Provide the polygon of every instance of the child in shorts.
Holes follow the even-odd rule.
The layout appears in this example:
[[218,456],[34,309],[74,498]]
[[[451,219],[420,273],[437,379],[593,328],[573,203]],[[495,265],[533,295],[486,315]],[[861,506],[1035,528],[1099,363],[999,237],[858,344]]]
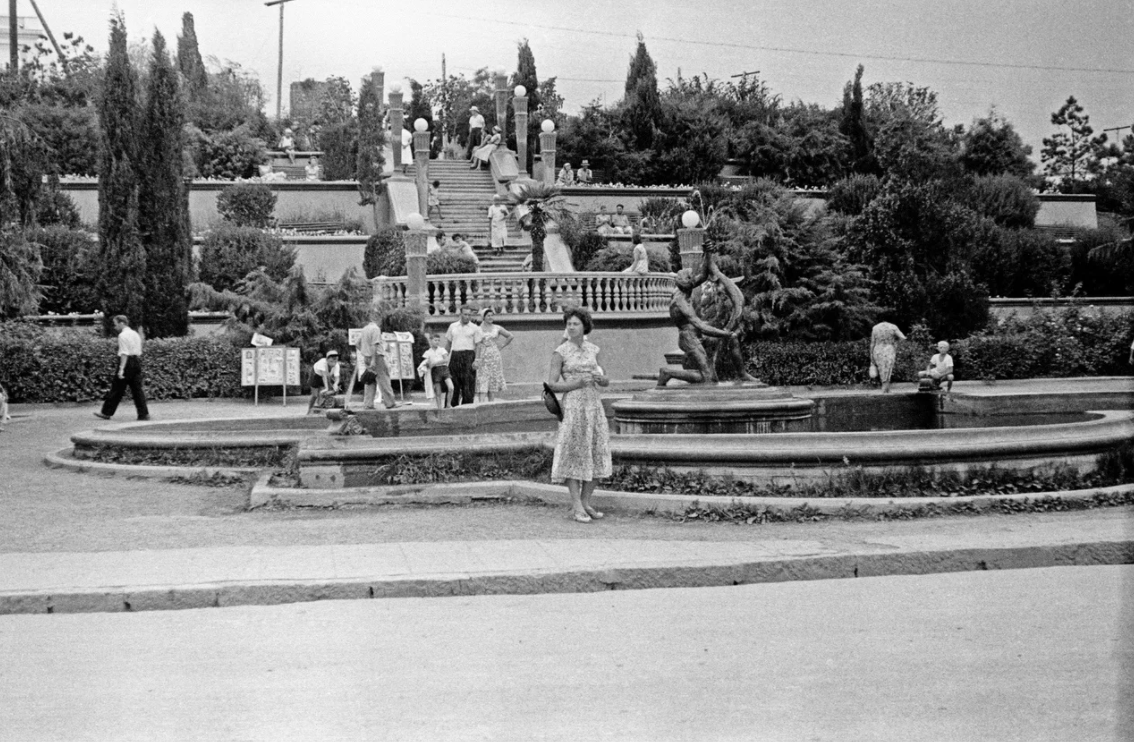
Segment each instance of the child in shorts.
[[430,349],[423,354],[424,361],[428,364],[431,381],[434,388],[437,409],[450,408],[450,402],[454,387],[449,368],[449,353],[443,345],[439,334],[434,333],[429,336]]

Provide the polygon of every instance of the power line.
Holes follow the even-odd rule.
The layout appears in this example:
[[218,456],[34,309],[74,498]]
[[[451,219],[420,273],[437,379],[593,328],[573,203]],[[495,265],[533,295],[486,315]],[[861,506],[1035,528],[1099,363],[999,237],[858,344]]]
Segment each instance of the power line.
[[[712,47],[789,53],[816,56],[824,56],[857,59],[865,59],[974,67],[984,67],[1027,70],[1115,74],[1134,74],[1134,69],[1069,67],[1042,65],[1002,63],[964,60],[898,56],[822,51],[785,47],[767,46],[715,41],[703,41],[691,39],[650,35],[651,39],[656,40]],[[637,38],[634,34],[513,21],[439,13],[427,13],[429,15],[466,21],[477,21],[497,24],[620,38]]]

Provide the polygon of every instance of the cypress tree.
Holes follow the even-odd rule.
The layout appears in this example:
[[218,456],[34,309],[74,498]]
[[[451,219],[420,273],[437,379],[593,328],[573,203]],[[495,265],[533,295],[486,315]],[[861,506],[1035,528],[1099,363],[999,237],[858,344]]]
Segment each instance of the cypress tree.
[[139,230],[146,257],[145,285],[148,313],[144,325],[149,338],[186,335],[188,331],[188,305],[186,293],[191,271],[191,240],[188,213],[188,194],[183,175],[183,128],[185,117],[180,95],[178,78],[167,53],[165,40],[160,32],[155,32],[148,88],[143,119],[138,172],[139,190]]
[[98,102],[100,133],[98,173],[99,177],[99,240],[96,264],[101,266],[98,286],[104,318],[104,331],[111,333],[113,315],[126,314],[135,327],[145,322],[145,255],[138,233],[138,185],[136,175],[140,118],[137,97],[137,74],[130,64],[125,24],[121,14],[111,18],[109,46],[104,80]]
[[527,91],[529,111],[534,113],[540,106],[541,100],[534,56],[528,41],[525,37],[518,45],[518,56],[517,69],[513,76],[512,86],[523,85]]
[[638,150],[647,150],[653,146],[654,133],[662,117],[660,97],[657,86],[656,67],[646,48],[642,34],[639,32],[637,38],[638,42],[636,52],[630,63],[625,84],[626,122]]
[[190,99],[195,101],[207,88],[208,78],[199,49],[195,28],[194,18],[191,13],[185,12],[182,18],[182,34],[178,37],[177,54],[177,66],[185,81],[186,90]]
[[[527,161],[521,165],[530,172],[533,159],[539,147],[539,134],[542,121],[547,115],[539,115],[539,110],[542,103],[536,69],[535,59],[526,37],[518,45],[518,55],[517,68],[512,77],[512,87],[523,85],[527,92],[529,116],[527,130],[527,138],[528,144]],[[509,138],[511,146],[515,147],[515,126],[513,125]],[[510,115],[514,117],[514,106],[511,96],[509,96],[508,107]]]
[[368,75],[363,78],[359,95],[358,110],[359,131],[358,136],[357,175],[362,204],[377,205],[377,197],[381,189],[381,177],[385,162],[383,152],[386,137],[382,125],[383,109],[378,90],[377,79],[372,75]]
[[851,150],[851,171],[860,174],[881,174],[874,152],[873,141],[867,127],[863,100],[862,79],[864,67],[860,64],[857,68],[853,83],[848,82],[844,89],[843,111],[839,130],[850,140]]

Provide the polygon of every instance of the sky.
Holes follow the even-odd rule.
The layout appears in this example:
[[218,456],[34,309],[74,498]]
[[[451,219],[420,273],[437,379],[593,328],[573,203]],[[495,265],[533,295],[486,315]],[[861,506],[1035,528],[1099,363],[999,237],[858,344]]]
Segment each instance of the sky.
[[[517,41],[529,39],[540,80],[554,76],[569,113],[597,99],[609,104],[619,99],[639,30],[658,69],[659,84],[679,75],[707,74],[719,80],[754,70],[782,100],[836,106],[858,63],[865,66],[864,83],[902,81],[936,90],[945,124],[968,124],[994,107],[1016,127],[1038,162],[1041,139],[1053,132],[1050,116],[1072,94],[1085,107],[1096,130],[1134,124],[1134,0],[859,0],[697,0],[494,0],[484,3],[450,0],[421,0],[399,3],[375,0],[290,0],[284,7],[283,64],[284,110],[289,82],[338,75],[351,80],[357,90],[361,77],[376,66],[385,69],[387,83],[410,77],[423,81],[440,77],[443,53],[449,73],[471,75],[478,67],[515,71]],[[101,52],[107,48],[108,22],[114,7],[122,11],[131,43],[161,31],[174,49],[184,11],[193,13],[202,56],[232,61],[256,73],[269,96],[268,113],[274,115],[279,45],[279,7],[265,7],[263,0],[37,0],[55,36],[72,30]],[[35,15],[29,0],[18,0],[18,15]]]

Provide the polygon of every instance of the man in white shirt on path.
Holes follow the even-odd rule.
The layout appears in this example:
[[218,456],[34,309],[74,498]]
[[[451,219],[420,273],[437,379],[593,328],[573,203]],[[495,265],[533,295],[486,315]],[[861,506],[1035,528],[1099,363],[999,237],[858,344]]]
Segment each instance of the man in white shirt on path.
[[475,105],[470,108],[468,145],[466,151],[466,158],[471,160],[473,150],[480,146],[482,142],[485,121],[479,110]]
[[109,391],[99,412],[94,412],[95,416],[105,420],[111,419],[123,397],[127,386],[130,389],[139,421],[149,420],[149,415],[143,387],[143,375],[141,363],[142,343],[140,335],[130,327],[128,318],[124,315],[117,315],[112,318],[113,325],[118,335],[117,369]]

